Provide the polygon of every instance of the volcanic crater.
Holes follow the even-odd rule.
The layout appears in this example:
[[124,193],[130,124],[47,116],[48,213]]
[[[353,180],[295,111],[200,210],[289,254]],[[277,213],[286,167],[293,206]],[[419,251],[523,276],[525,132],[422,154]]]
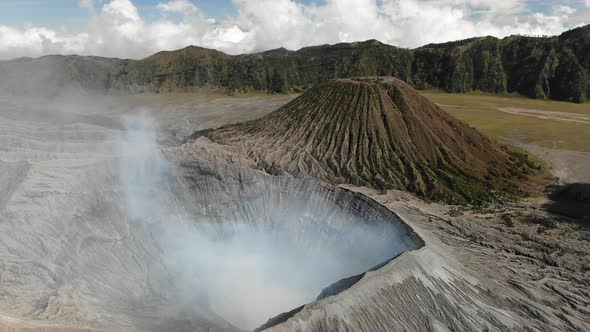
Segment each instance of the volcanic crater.
[[[465,235],[484,241],[481,229],[446,215],[410,194],[388,189],[407,190],[424,198],[459,203],[493,201],[497,196],[519,193],[533,167],[515,154],[444,112],[399,79],[384,77],[337,79],[319,85],[260,119],[195,132],[178,146],[150,117],[132,110],[96,106],[96,112],[55,104],[60,116],[47,116],[56,110],[43,103],[2,101],[0,168],[0,216],[1,312],[19,321],[0,318],[0,324],[48,331],[70,329],[162,331],[238,331],[249,329],[280,331],[439,331],[508,330],[512,327],[545,326],[564,327],[561,316],[531,300],[534,295],[499,283],[487,260],[496,243],[476,248],[477,241],[463,241]],[[457,261],[456,256],[474,264],[472,268]],[[539,324],[538,315],[551,317]]]
[[[334,295],[352,285],[364,272],[385,263],[401,253],[423,247],[423,242],[395,213],[364,195],[322,183],[314,179],[271,175],[259,170],[204,161],[175,159],[176,150],[157,145],[159,130],[146,116],[134,114],[122,118],[103,112],[109,121],[95,122],[95,116],[82,116],[74,111],[62,110],[59,117],[49,117],[44,110],[30,109],[26,112],[10,112],[4,123],[2,140],[12,148],[1,152],[0,185],[6,189],[0,197],[0,229],[13,240],[1,247],[4,271],[1,287],[6,297],[2,310],[29,322],[51,321],[58,328],[85,326],[91,328],[119,330],[204,330],[232,331],[257,328],[271,318],[322,297]],[[21,285],[24,279],[28,283],[25,291]]]

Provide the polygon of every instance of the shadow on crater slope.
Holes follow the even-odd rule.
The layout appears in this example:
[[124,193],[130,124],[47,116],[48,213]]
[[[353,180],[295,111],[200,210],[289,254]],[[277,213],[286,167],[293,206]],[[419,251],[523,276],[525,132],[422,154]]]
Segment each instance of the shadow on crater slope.
[[321,185],[315,180],[270,176],[254,170],[217,165],[204,162],[182,162],[173,169],[172,181],[166,181],[165,186],[171,185],[164,212],[172,205],[176,215],[164,219],[157,238],[171,271],[185,282],[186,291],[200,299],[206,298],[206,305],[232,324],[242,328],[254,328],[276,314],[315,300],[325,288],[337,281],[366,271],[405,251],[419,248],[424,244],[396,214],[363,195]]
[[[550,193],[548,202],[543,205],[543,208],[548,211],[574,218],[585,219],[590,219],[590,183],[571,183],[573,184],[558,185],[552,186],[548,189]],[[586,224],[590,227],[590,222]]]

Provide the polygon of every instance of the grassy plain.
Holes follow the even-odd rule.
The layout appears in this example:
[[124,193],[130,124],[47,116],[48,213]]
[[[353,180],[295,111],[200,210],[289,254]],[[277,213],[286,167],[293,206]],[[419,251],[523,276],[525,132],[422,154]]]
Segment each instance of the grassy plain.
[[[534,99],[512,96],[502,96],[487,94],[455,94],[432,90],[419,91],[454,116],[477,128],[486,134],[502,142],[509,144],[521,143],[532,144],[552,149],[590,152],[590,104],[580,104]],[[228,96],[221,91],[212,90],[199,93],[143,94],[123,97],[125,103],[137,107],[146,106],[166,111],[162,112],[177,121],[179,116],[184,119],[198,118],[198,129],[218,126],[225,123],[250,120],[264,115],[296,97],[296,95],[256,93],[240,94]],[[499,109],[533,110],[533,113],[526,111],[516,115]],[[556,112],[547,114],[543,112]]]
[[[577,104],[562,102],[531,99],[509,96],[501,96],[485,94],[454,94],[429,90],[420,92],[454,116],[477,128],[486,134],[497,139],[502,142],[513,144],[517,142],[536,145],[553,149],[590,152],[590,104]],[[533,110],[533,113],[514,114],[501,111],[502,108],[508,109]]]

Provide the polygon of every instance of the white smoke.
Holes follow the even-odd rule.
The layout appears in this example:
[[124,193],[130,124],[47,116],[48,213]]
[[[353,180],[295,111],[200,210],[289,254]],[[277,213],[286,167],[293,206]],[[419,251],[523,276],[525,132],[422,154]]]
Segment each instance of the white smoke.
[[[120,174],[130,214],[138,222],[144,222],[154,227],[154,236],[162,250],[163,260],[174,278],[174,283],[180,292],[177,300],[185,305],[201,306],[216,313],[237,327],[251,329],[258,327],[268,319],[314,300],[324,288],[341,279],[361,273],[397,254],[405,248],[395,240],[396,230],[393,225],[385,224],[374,226],[350,223],[343,227],[312,216],[314,202],[292,202],[289,207],[275,207],[268,213],[271,223],[258,223],[254,220],[216,220],[212,218],[191,216],[185,207],[168,192],[175,166],[167,161],[160,151],[157,142],[157,125],[144,115],[126,119],[127,129],[121,148]],[[220,202],[219,208],[226,207]]]
[[169,166],[165,159],[159,150],[156,142],[157,132],[154,122],[149,116],[146,110],[141,113],[129,116],[123,119],[125,126],[125,136],[120,146],[120,151],[119,155],[123,156],[120,163],[120,181],[125,191],[128,209],[131,218],[143,222],[152,223],[162,218],[162,210],[157,202],[159,193],[160,183]]
[[[329,201],[324,193],[309,192],[296,186],[288,187],[293,192],[276,191],[256,177],[235,185],[236,178],[227,180],[211,174],[211,186],[200,188],[179,178],[186,171],[166,159],[157,141],[166,138],[150,115],[150,110],[133,112],[106,96],[94,96],[78,90],[54,91],[51,78],[60,68],[52,68],[43,76],[34,68],[27,68],[34,85],[14,84],[13,77],[0,76],[0,87],[6,83],[18,90],[0,96],[0,127],[9,134],[2,139],[5,150],[0,154],[2,161],[28,160],[32,165],[34,179],[26,187],[39,187],[10,207],[22,219],[3,218],[7,231],[2,239],[14,246],[4,246],[2,253],[11,256],[16,247],[22,249],[23,266],[67,267],[67,272],[60,268],[52,276],[23,288],[20,279],[28,276],[21,273],[2,285],[1,290],[35,306],[43,299],[38,294],[52,294],[51,305],[57,316],[47,316],[48,323],[64,317],[88,324],[106,324],[107,328],[121,324],[151,326],[155,320],[173,328],[188,315],[190,323],[200,324],[203,317],[211,318],[208,326],[217,326],[219,320],[213,312],[239,328],[255,328],[270,318],[314,300],[324,288],[343,278],[361,273],[405,249],[393,224],[371,226]],[[233,191],[240,186],[252,186],[250,198]],[[229,211],[223,218],[213,215],[214,210]],[[213,206],[200,212],[202,201]],[[55,279],[61,280],[58,288],[52,288]],[[25,75],[16,69],[14,77]],[[221,195],[210,189],[220,187]]]

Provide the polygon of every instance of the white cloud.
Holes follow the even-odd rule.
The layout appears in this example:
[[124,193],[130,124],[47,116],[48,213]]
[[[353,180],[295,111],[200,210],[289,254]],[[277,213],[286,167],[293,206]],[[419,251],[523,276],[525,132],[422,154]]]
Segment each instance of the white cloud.
[[92,0],[81,0],[79,1],[79,5],[81,8],[85,8],[89,10],[93,10],[94,9],[94,5]]
[[559,5],[554,7],[553,12],[557,15],[563,15],[568,16],[573,14],[576,13],[576,9],[568,6],[563,5]]
[[[534,35],[557,34],[582,22],[583,17],[572,7],[560,5],[554,7],[552,12],[537,12],[524,0],[328,0],[314,4],[305,4],[292,0],[234,0],[238,14],[217,21],[205,15],[192,2],[185,0],[173,0],[162,2],[155,6],[163,15],[154,21],[148,21],[142,17],[132,0],[114,0],[102,1],[80,0],[80,6],[88,9],[89,17],[87,28],[82,33],[69,33],[36,26],[19,27],[0,25],[0,58],[9,58],[21,56],[36,56],[53,53],[72,53],[119,57],[141,58],[158,51],[176,49],[191,45],[214,48],[232,54],[244,53],[280,47],[295,49],[310,45],[372,39],[403,47],[414,47],[433,42],[440,42],[484,35],[504,36],[512,34],[530,34]],[[180,19],[173,20],[164,14],[173,12],[179,14]]]
[[175,12],[189,14],[195,13],[197,11],[197,7],[194,4],[187,0],[171,0],[171,1],[160,3],[157,6],[158,9],[169,12]]
[[59,53],[81,53],[84,49],[86,42],[85,34],[65,36],[60,35],[55,31],[46,28],[29,26],[24,28],[16,28],[0,25],[0,59],[4,59],[25,56],[36,56]]

